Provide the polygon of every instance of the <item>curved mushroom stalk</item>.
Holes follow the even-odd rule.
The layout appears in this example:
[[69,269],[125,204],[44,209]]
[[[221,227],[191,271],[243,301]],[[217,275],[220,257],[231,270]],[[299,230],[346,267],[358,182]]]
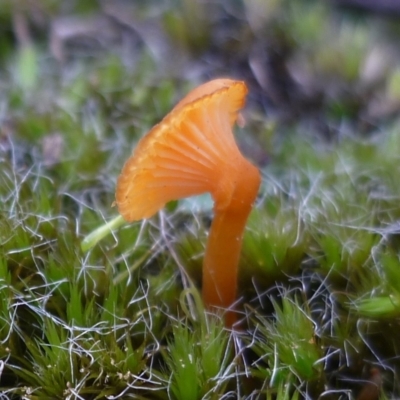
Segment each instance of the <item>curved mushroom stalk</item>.
[[[221,307],[227,309],[233,304],[236,298],[238,269],[240,254],[245,226],[260,185],[260,178],[259,171],[243,157],[242,160],[237,160],[236,169],[232,168],[230,179],[233,179],[235,186],[229,203],[225,205],[225,199],[221,200],[215,198],[214,217],[209,235],[205,254],[203,272],[203,300],[206,305]],[[231,327],[237,319],[233,310],[228,310],[225,319],[227,327]]]
[[[187,95],[173,110],[140,141],[132,156],[126,163],[118,180],[116,195],[116,203],[121,214],[128,222],[150,217],[164,206],[166,202],[206,192],[210,192],[214,200],[214,218],[207,243],[203,269],[203,299],[206,306],[228,308],[236,298],[237,272],[243,234],[246,222],[260,185],[260,175],[258,170],[242,156],[234,140],[232,128],[239,116],[238,112],[243,107],[247,90],[245,83],[226,79],[218,79],[200,86]],[[229,327],[234,323],[233,313],[228,313],[226,322]]]

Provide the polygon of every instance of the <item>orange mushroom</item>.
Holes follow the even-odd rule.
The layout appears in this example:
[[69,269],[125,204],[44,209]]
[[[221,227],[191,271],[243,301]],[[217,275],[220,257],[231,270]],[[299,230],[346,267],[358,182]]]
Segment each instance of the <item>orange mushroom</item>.
[[[233,124],[240,118],[239,111],[244,105],[247,88],[244,82],[227,79],[216,79],[199,86],[182,99],[169,114],[146,135],[140,140],[132,155],[125,164],[117,182],[116,201],[119,211],[125,220],[133,221],[151,217],[169,201],[209,192],[214,200],[214,218],[210,230],[204,258],[202,292],[204,304],[208,308],[230,308],[236,299],[238,266],[244,228],[260,185],[260,175],[258,169],[242,156],[236,144],[232,131]],[[228,310],[226,316],[226,325],[231,327],[236,319],[233,310]]]

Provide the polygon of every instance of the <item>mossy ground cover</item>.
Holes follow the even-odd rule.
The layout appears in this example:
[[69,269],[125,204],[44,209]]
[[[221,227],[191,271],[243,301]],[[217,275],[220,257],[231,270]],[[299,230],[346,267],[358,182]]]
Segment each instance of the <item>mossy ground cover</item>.
[[[203,399],[239,398],[243,399],[360,398],[366,389],[373,400],[399,397],[400,245],[400,121],[398,113],[400,56],[389,51],[390,62],[375,53],[390,47],[400,37],[394,21],[335,9],[314,2],[248,1],[205,6],[184,0],[174,3],[121,4],[112,10],[97,6],[58,5],[50,1],[23,3],[16,10],[10,4],[2,9],[0,120],[0,379],[1,399]],[[259,165],[263,176],[262,188],[247,226],[241,260],[239,282],[242,331],[225,331],[220,317],[204,313],[200,295],[202,255],[213,210],[208,197],[176,202],[148,221],[103,228],[118,215],[113,206],[116,178],[137,140],[195,84],[220,75],[246,79],[250,88],[245,128],[237,130],[237,138],[245,153]],[[65,13],[76,18],[109,17],[116,24],[106,36],[102,30],[71,34],[48,51],[46,44],[52,32],[41,18],[55,24]],[[27,40],[15,33],[16,13],[22,13],[31,32]],[[84,239],[100,226],[106,234],[100,241]],[[164,38],[176,56],[164,57]]]

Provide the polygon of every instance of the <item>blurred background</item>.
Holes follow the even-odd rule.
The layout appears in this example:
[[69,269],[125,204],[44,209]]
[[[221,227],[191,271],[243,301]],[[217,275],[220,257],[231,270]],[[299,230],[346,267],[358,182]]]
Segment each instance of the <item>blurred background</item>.
[[[299,123],[307,131],[329,138],[346,133],[371,134],[396,115],[400,101],[400,50],[398,45],[400,34],[400,3],[395,0],[368,1],[352,0],[238,0],[226,1],[164,0],[154,1],[114,0],[106,1],[1,0],[0,15],[0,80],[4,105],[8,85],[12,84],[12,96],[16,101],[21,93],[34,90],[43,72],[48,74],[47,87],[35,96],[33,107],[39,107],[43,113],[50,104],[51,86],[60,78],[73,85],[84,66],[96,62],[103,65],[103,74],[96,70],[86,76],[86,82],[75,88],[72,95],[84,95],[86,89],[96,91],[96,86],[109,86],[113,92],[132,89],[132,109],[146,99],[147,91],[160,86],[177,101],[187,89],[186,82],[197,84],[213,77],[228,76],[246,81],[250,88],[250,109],[265,121],[264,116],[285,131]],[[160,117],[169,105],[167,99],[164,105],[156,104]],[[122,74],[126,74],[124,81],[113,87]],[[260,150],[256,155],[262,163],[264,156]]]

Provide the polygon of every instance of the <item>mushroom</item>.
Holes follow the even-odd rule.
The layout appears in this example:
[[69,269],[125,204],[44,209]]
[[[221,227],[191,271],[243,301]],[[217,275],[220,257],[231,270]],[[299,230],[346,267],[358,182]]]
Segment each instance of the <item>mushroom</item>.
[[[178,103],[170,113],[146,135],[140,140],[132,155],[125,164],[117,182],[116,201],[120,214],[129,222],[151,217],[169,201],[209,192],[214,200],[214,216],[209,234],[204,257],[202,291],[203,301],[207,309],[230,308],[236,299],[238,266],[245,225],[258,191],[261,180],[259,170],[243,157],[235,142],[232,129],[236,121],[242,122],[239,111],[244,105],[247,88],[244,82],[227,79],[216,79],[199,86]],[[226,312],[225,319],[226,326],[231,327],[236,320],[235,312],[231,309]]]

